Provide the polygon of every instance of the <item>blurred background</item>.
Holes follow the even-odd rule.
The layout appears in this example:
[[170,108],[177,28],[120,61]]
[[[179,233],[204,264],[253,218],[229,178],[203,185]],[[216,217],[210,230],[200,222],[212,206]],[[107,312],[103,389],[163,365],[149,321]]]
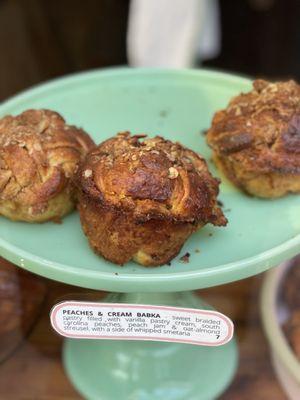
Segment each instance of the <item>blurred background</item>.
[[88,69],[120,65],[213,68],[253,76],[259,76],[275,79],[283,79],[293,77],[300,80],[300,0],[152,0],[10,0],[0,0],[0,101],[27,87],[58,76]]

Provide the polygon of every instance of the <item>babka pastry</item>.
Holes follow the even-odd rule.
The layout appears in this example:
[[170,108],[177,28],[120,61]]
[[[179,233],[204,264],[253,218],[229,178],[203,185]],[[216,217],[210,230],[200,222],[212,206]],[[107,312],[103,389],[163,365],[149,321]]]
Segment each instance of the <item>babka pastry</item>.
[[166,140],[161,137],[145,138],[146,135],[137,135],[131,136],[129,132],[123,132],[102,143],[89,153],[76,173],[75,180],[78,190],[78,206],[83,229],[94,251],[110,261],[121,265],[132,259],[136,262],[145,266],[155,266],[167,263],[177,255],[185,241],[192,233],[208,223],[224,226],[227,221],[217,203],[219,181],[212,177],[203,158],[180,144]]
[[6,116],[0,120],[0,214],[13,220],[32,222],[42,222],[50,220],[58,220],[74,208],[74,186],[71,181],[76,168],[79,162],[94,145],[92,139],[81,129],[66,124],[64,119],[57,113],[49,110],[28,110],[17,116]]
[[276,198],[287,194],[300,192],[300,87],[295,81],[272,83],[262,80],[255,80],[251,91],[233,98],[226,109],[217,112],[213,118],[212,125],[207,134],[207,141],[213,150],[213,157],[216,164],[235,185],[252,195],[267,198]]

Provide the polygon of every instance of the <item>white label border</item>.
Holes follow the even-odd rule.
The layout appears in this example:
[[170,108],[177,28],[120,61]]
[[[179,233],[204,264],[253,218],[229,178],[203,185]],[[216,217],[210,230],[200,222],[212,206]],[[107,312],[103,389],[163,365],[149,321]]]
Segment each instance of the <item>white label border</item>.
[[[154,341],[166,342],[185,343],[191,344],[214,347],[223,345],[227,343],[232,339],[234,332],[234,326],[232,321],[226,316],[218,311],[168,306],[148,305],[121,303],[112,303],[73,301],[64,301],[56,304],[50,311],[50,317],[51,325],[58,334],[67,338],[82,339],[90,339],[129,340]],[[57,324],[56,319],[56,315],[59,310],[65,306],[95,307],[100,309],[107,308],[121,308],[128,309],[132,308],[136,310],[141,309],[159,312],[159,310],[175,312],[189,313],[210,316],[216,316],[224,321],[228,328],[228,334],[222,341],[214,343],[202,341],[201,340],[197,341],[190,339],[175,338],[146,336],[132,336],[116,335],[112,336],[106,335],[97,336],[77,333],[73,334],[67,333],[61,330]]]

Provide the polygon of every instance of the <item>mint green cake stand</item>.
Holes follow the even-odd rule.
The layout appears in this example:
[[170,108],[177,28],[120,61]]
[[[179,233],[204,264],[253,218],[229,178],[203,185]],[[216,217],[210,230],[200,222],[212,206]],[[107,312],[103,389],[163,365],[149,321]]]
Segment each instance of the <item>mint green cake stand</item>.
[[[190,252],[190,263],[182,264],[178,256],[171,264],[156,268],[144,268],[131,262],[122,268],[105,261],[91,251],[81,230],[77,212],[66,217],[62,225],[47,223],[39,225],[12,222],[2,218],[0,225],[0,252],[3,257],[28,270],[51,279],[87,288],[116,292],[108,297],[107,301],[147,304],[163,304],[197,308],[209,307],[189,291],[242,279],[261,272],[298,253],[300,249],[300,202],[298,196],[288,196],[282,199],[271,201],[248,197],[223,180],[220,197],[229,221],[227,228],[207,226],[190,238],[180,253]],[[206,145],[202,131],[208,127],[214,112],[225,105],[231,96],[250,88],[250,82],[242,78],[209,71],[172,71],[160,70],[112,69],[79,74],[56,80],[29,90],[0,105],[0,115],[15,114],[29,108],[48,108],[61,112],[68,122],[81,126],[99,142],[120,131],[129,130],[135,133],[159,134],[172,140],[177,140],[205,156],[213,173],[219,175],[210,161],[210,151]],[[135,341],[67,340],[64,347],[64,363],[70,379],[85,398],[93,400],[192,400],[216,398],[229,384],[235,371],[237,362],[237,350],[234,340],[222,347],[202,347],[191,345]]]

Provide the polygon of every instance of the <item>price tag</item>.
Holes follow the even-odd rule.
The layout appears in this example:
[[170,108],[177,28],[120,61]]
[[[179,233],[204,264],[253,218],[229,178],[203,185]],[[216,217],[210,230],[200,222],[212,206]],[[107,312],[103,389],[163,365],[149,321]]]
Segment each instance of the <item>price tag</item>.
[[68,338],[87,339],[134,340],[160,341],[186,343],[197,345],[212,346],[218,346],[226,344],[232,339],[234,330],[232,321],[224,315],[216,311],[174,307],[130,304],[97,303],[89,302],[67,301],[55,305],[51,311],[50,317],[53,328],[61,335]]

